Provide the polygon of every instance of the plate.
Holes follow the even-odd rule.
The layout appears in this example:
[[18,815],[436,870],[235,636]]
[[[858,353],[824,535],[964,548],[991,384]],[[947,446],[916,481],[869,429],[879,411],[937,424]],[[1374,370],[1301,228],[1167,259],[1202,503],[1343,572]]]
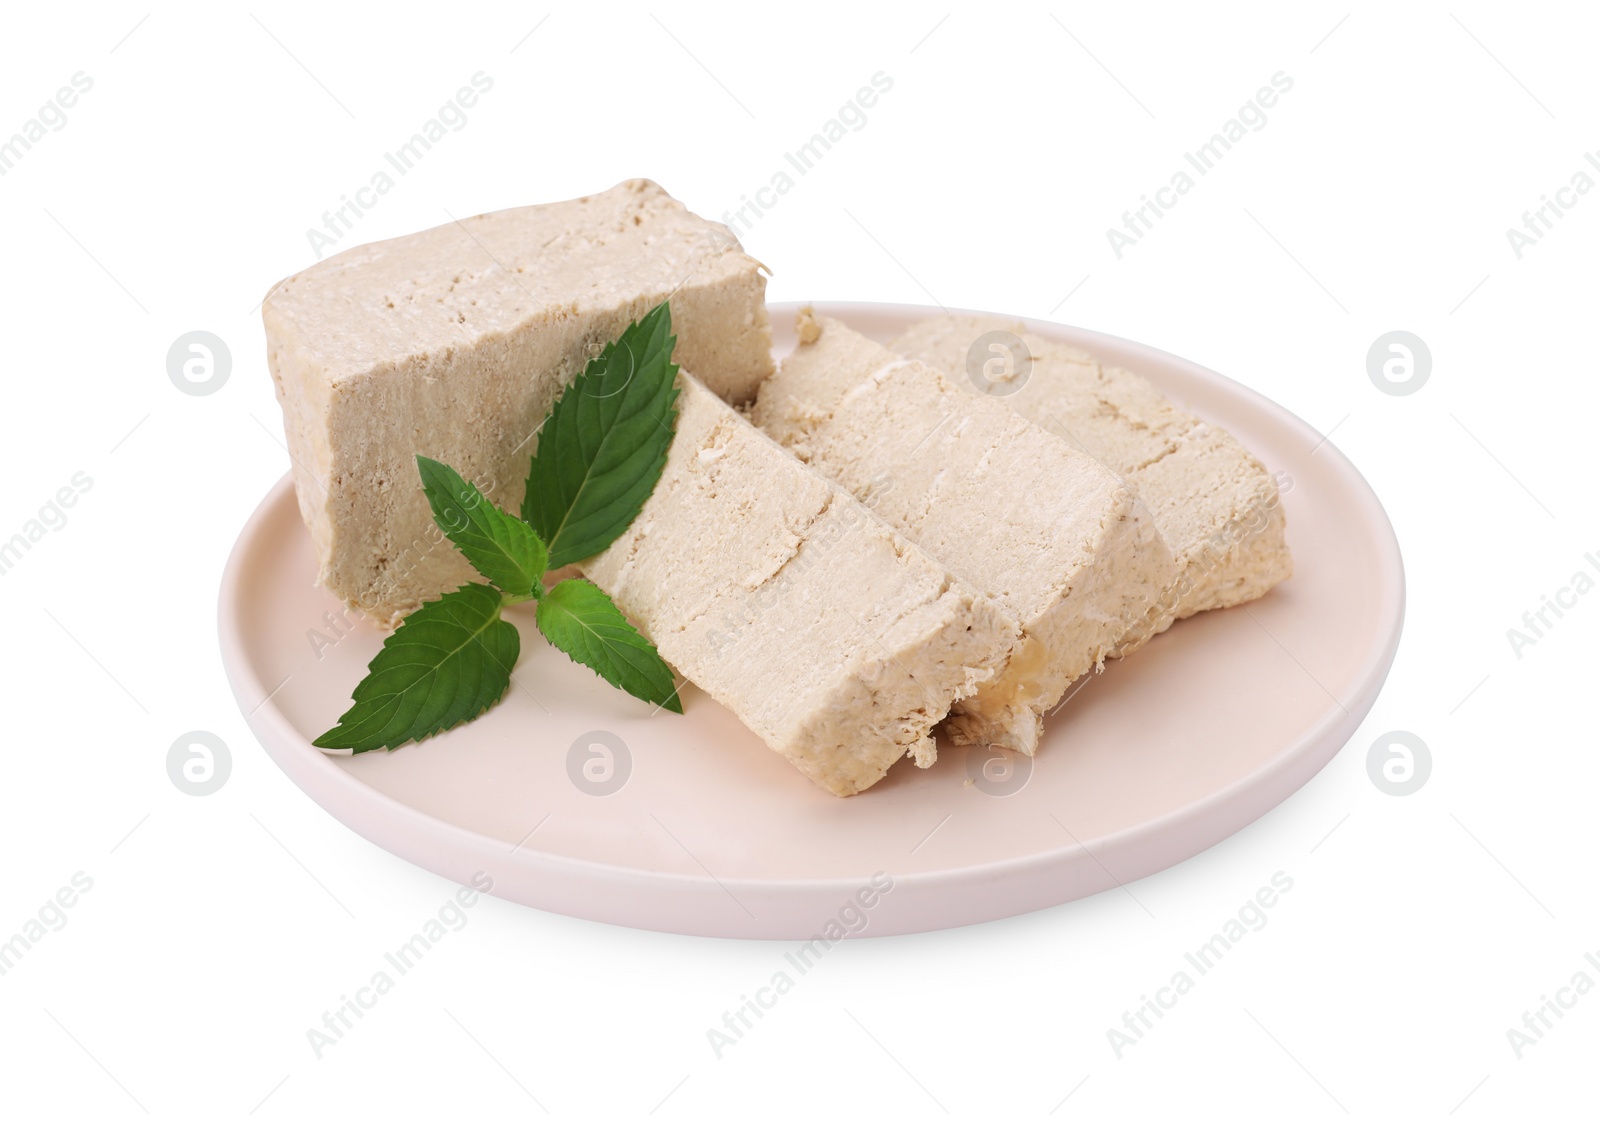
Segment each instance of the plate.
[[[1081,682],[1049,721],[1036,759],[941,744],[937,765],[922,771],[903,760],[880,785],[848,800],[823,793],[697,688],[685,686],[681,718],[628,698],[542,642],[525,607],[512,610],[525,643],[513,686],[501,704],[474,722],[418,745],[354,756],[328,756],[309,743],[341,714],[383,637],[314,584],[315,559],[287,477],[272,489],[242,531],[223,576],[219,606],[221,652],[233,691],[250,726],[278,767],[329,813],[372,842],[451,881],[491,883],[495,895],[548,911],[635,927],[704,936],[779,939],[898,934],[957,926],[1038,910],[1131,882],[1200,853],[1266,813],[1314,776],[1351,737],[1376,698],[1399,644],[1405,583],[1396,537],[1378,500],[1353,465],[1305,423],[1259,395],[1197,365],[1144,346],[1080,329],[1029,321],[1029,329],[1143,374],[1174,399],[1232,432],[1280,477],[1296,574],[1261,601],[1184,620],[1128,658]],[[938,308],[818,302],[817,309],[885,341]],[[793,304],[770,307],[778,356],[793,347]]]

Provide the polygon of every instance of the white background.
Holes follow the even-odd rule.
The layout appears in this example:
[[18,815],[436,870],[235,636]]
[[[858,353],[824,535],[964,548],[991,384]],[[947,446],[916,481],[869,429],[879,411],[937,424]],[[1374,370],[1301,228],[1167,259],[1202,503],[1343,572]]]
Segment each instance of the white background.
[[[1600,595],[1589,595],[1518,658],[1505,633],[1600,551],[1593,491],[1595,258],[1600,192],[1582,200],[1519,260],[1504,234],[1600,149],[1593,25],[1579,5],[1158,5],[891,9],[867,4],[567,9],[263,3],[254,9],[32,5],[7,12],[0,77],[0,138],[18,128],[79,70],[94,87],[0,181],[0,295],[7,360],[0,540],[11,536],[80,470],[94,485],[0,584],[8,720],[0,830],[0,935],[10,936],[80,870],[94,887],[0,982],[0,1115],[8,1122],[490,1122],[644,1118],[691,1123],[953,1118],[1154,1122],[1198,1115],[1244,1122],[1504,1123],[1594,1113],[1600,990],[1518,1059],[1505,1036],[1597,950],[1594,686]],[[1384,499],[1405,551],[1410,594],[1405,636],[1387,688],[1351,745],[1299,794],[1228,842],[1131,888],[1085,901],[980,928],[846,945],[719,1061],[704,1032],[772,973],[784,946],[662,936],[560,918],[493,899],[321,1061],[304,1032],[451,895],[450,884],[368,845],[313,805],[261,753],[227,690],[214,638],[220,567],[244,518],[287,467],[255,307],[273,282],[313,260],[305,233],[478,70],[495,86],[341,246],[650,176],[708,217],[738,205],[878,70],[894,89],[743,241],[775,271],[768,297],[927,302],[1052,318],[1144,341],[1232,375],[1332,435]],[[1295,881],[1267,923],[1121,1059],[1105,1035],[1277,870]],[[1223,162],[1119,260],[1104,235],[1279,70],[1294,86]],[[217,733],[234,752],[232,778],[205,799],[179,793],[165,773],[168,744],[193,728]],[[182,395],[166,377],[168,345],[193,328],[216,332],[232,349],[232,377],[214,396]],[[1367,746],[1394,728],[1417,733],[1433,751],[1433,775],[1409,798],[1385,796],[1367,777]],[[1414,331],[1432,348],[1432,377],[1414,396],[1385,395],[1367,378],[1367,348],[1390,329]]]

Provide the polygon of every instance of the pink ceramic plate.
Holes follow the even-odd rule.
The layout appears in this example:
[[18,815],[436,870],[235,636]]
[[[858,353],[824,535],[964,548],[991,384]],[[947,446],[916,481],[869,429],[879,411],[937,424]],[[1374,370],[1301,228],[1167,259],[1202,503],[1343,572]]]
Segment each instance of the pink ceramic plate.
[[[1031,328],[1144,374],[1175,399],[1234,433],[1272,469],[1293,479],[1284,494],[1295,577],[1258,603],[1189,619],[1081,686],[1049,722],[1037,760],[1009,762],[986,750],[941,746],[939,763],[924,772],[903,761],[882,784],[853,799],[836,799],[810,783],[706,695],[686,686],[684,717],[650,710],[548,647],[519,607],[524,652],[506,700],[482,718],[423,744],[353,757],[324,755],[308,742],[337,719],[383,636],[365,625],[345,626],[338,601],[314,585],[314,559],[287,477],[270,492],[243,530],[223,576],[219,615],[223,659],[239,705],[270,756],[316,802],[370,841],[456,882],[487,873],[497,895],[550,911],[629,926],[710,936],[789,939],[852,932],[883,935],[951,927],[1049,907],[1149,875],[1214,845],[1283,801],[1332,759],[1372,706],[1399,644],[1405,589],[1399,547],[1380,503],[1352,465],[1302,421],[1247,389],[1182,359],[1105,335],[1035,322]],[[884,341],[939,309],[838,303],[817,307]],[[779,356],[792,346],[793,306],[771,308]]]

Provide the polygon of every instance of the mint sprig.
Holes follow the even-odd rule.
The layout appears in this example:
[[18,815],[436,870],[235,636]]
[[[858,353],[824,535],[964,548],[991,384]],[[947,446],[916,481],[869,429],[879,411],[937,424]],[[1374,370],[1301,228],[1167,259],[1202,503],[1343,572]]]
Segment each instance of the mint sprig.
[[671,363],[674,339],[667,305],[663,302],[631,326],[587,365],[558,401],[542,428],[522,504],[522,516],[548,544],[552,569],[592,556],[610,544],[635,518],[657,482],[672,439],[677,366]]
[[423,739],[482,714],[504,696],[520,652],[520,633],[501,616],[505,607],[536,600],[535,624],[552,645],[635,697],[682,713],[670,668],[602,590],[587,580],[567,579],[545,590],[543,573],[601,552],[630,525],[659,480],[676,423],[676,376],[669,306],[662,302],[601,352],[553,406],[531,465],[521,519],[499,508],[449,465],[418,455],[418,471],[437,525],[489,583],[470,583],[413,611],[383,644],[337,725],[314,741],[316,747],[363,752]]

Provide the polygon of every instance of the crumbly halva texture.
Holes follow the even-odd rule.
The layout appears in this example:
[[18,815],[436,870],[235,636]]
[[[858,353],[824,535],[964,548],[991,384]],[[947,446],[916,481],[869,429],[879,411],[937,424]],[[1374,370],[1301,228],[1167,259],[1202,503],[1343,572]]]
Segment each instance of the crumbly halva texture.
[[959,700],[974,693],[1006,663],[1018,637],[1017,624],[1002,608],[959,580],[844,491],[797,461],[683,369],[675,434],[661,479],[630,528],[608,548],[580,565],[683,675],[736,714],[743,723],[811,779],[837,796],[853,795],[876,783],[904,755],[927,767],[936,756],[933,728]]
[[382,626],[392,626],[423,601],[475,578],[474,571],[435,527],[413,461],[418,453],[444,461],[477,483],[495,502],[514,510],[520,502],[538,428],[559,392],[600,348],[654,306],[670,297],[677,359],[733,403],[748,400],[772,367],[763,270],[724,226],[700,219],[650,180],[631,180],[602,193],[566,202],[494,212],[340,253],[276,284],[262,305],[271,371],[283,413],[299,504],[319,559],[319,582]]
[[1002,674],[956,704],[945,730],[956,743],[998,744],[1033,754],[1045,712],[1057,704],[1072,681],[1097,668],[1156,604],[1178,574],[1171,551],[1117,474],[992,399],[967,395],[934,367],[903,358],[835,320],[815,317],[805,308],[797,321],[800,344],[762,386],[750,419],[806,464],[841,485],[944,566],[1007,609],[1023,629],[1023,642]]
[[[1174,553],[1181,571],[1177,582],[1162,600],[1168,621],[1257,599],[1292,574],[1293,564],[1285,538],[1285,517],[1275,480],[1258,459],[1224,429],[1205,422],[1165,398],[1146,379],[1124,369],[1103,365],[1087,352],[1028,333],[1022,322],[991,316],[947,315],[921,322],[891,342],[889,348],[944,370],[978,395],[976,385],[965,379],[969,350],[982,335],[997,330],[1018,335],[1031,353],[1031,369],[1006,395],[990,397],[1076,445],[1122,477],[1134,488]],[[1154,620],[1119,650],[1125,651],[1167,624]]]

